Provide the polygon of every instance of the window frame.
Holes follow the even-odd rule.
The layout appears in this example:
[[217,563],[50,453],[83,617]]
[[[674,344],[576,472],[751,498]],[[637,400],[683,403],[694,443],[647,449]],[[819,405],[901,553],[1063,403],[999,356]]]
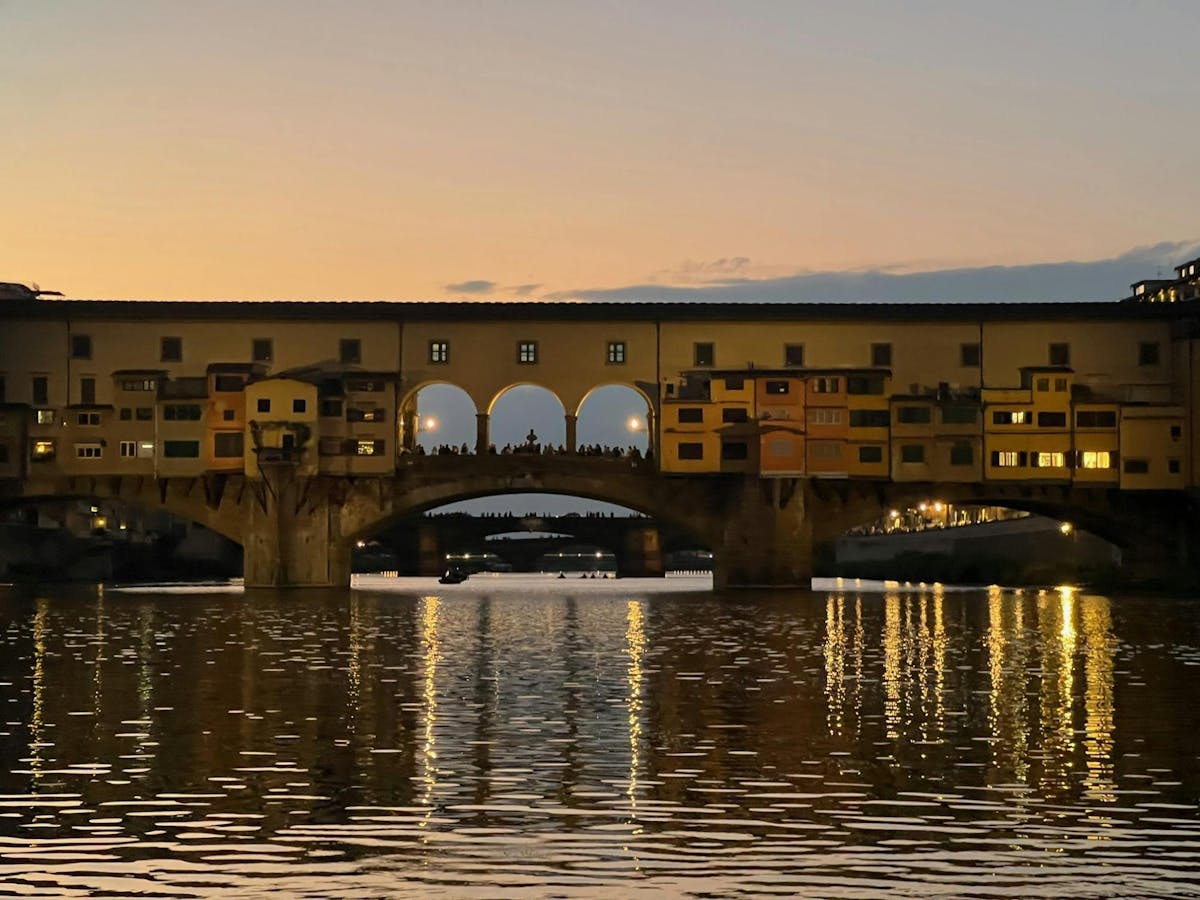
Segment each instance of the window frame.
[[538,364],[539,354],[538,340],[518,340],[516,350],[516,361],[518,365],[534,365]]
[[625,341],[611,340],[607,342],[606,359],[606,365],[624,365],[627,361],[627,346]]
[[444,339],[429,339],[427,347],[427,355],[428,363],[432,365],[445,365],[450,363],[450,344],[448,340]]
[[[160,361],[167,363],[181,363],[183,360],[183,338],[180,336],[162,336],[160,339]],[[174,353],[168,353],[169,349],[175,351]]]

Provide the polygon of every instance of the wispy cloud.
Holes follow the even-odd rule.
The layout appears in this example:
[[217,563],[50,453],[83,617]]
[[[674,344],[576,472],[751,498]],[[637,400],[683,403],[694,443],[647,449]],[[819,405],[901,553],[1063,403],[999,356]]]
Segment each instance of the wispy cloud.
[[519,296],[528,296],[538,289],[542,287],[541,283],[515,285],[505,288],[506,292]]
[[853,271],[796,271],[782,275],[759,275],[753,262],[745,257],[727,257],[707,263],[690,262],[659,274],[675,273],[675,277],[620,287],[557,291],[546,295],[546,299],[620,301],[648,300],[699,301],[882,301],[905,302],[970,301],[1061,301],[1114,299],[1127,295],[1130,283],[1162,273],[1171,274],[1172,265],[1200,255],[1200,240],[1145,245],[1108,259],[1007,266],[968,267],[914,272],[897,272],[894,267],[876,267]]
[[493,292],[498,286],[496,282],[485,280],[470,280],[461,282],[448,284],[443,287],[447,292],[456,293],[483,294]]

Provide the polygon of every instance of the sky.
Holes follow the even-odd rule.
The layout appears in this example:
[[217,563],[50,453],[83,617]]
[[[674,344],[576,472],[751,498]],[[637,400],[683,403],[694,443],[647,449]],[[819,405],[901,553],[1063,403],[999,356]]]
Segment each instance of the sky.
[[1010,2],[610,2],[166,2],[0,0],[1,196],[0,281],[25,281],[81,298],[375,299],[1106,299],[1200,251],[1200,179],[1195,178],[1200,92],[1192,45],[1200,27],[1200,3],[1117,0]]

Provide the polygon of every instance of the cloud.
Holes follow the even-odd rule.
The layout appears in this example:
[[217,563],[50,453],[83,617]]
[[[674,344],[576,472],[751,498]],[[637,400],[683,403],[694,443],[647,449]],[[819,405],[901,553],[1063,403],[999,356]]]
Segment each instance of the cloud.
[[498,286],[496,282],[485,280],[469,280],[463,282],[447,284],[443,287],[447,292],[456,293],[462,293],[481,294],[493,292]]
[[515,285],[504,288],[508,292],[520,296],[528,296],[543,285],[540,283]]
[[971,267],[914,272],[896,272],[892,268],[878,267],[852,271],[799,272],[771,277],[753,277],[754,266],[744,257],[730,257],[707,263],[686,263],[672,284],[648,283],[609,288],[559,291],[547,295],[547,299],[609,301],[746,301],[779,302],[830,301],[952,302],[1109,300],[1127,296],[1130,283],[1164,273],[1170,277],[1172,266],[1200,255],[1200,240],[1181,242],[1165,242],[1136,248],[1109,259],[1003,266]]

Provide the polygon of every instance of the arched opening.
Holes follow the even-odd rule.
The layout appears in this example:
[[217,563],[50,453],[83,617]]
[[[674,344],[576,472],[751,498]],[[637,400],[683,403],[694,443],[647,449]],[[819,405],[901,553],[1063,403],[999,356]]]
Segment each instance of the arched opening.
[[477,426],[477,410],[474,402],[465,390],[451,383],[437,382],[424,385],[409,395],[402,406],[400,444],[410,450],[419,449],[427,454],[437,453],[440,448],[452,448],[458,452],[474,452],[476,446]]
[[511,451],[519,449],[525,450],[566,449],[566,425],[564,405],[552,391],[534,384],[519,384],[507,388],[494,398],[489,409],[489,423],[490,443],[501,452],[507,447]]
[[651,407],[644,394],[632,387],[622,384],[609,384],[594,388],[585,396],[578,409],[576,426],[578,444],[585,447],[611,447],[626,450],[634,448],[644,456],[651,447]]
[[817,549],[818,574],[875,579],[960,584],[1045,585],[1108,578],[1121,565],[1121,550],[1108,540],[1089,531],[1063,511],[1029,510],[983,501],[959,503],[932,497],[895,503],[880,514],[847,530],[831,544]]
[[241,574],[242,549],[235,541],[197,522],[182,518],[163,508],[153,508],[111,497],[66,496],[23,499],[0,508],[0,580],[41,582],[48,581],[112,582],[137,583],[233,578]]

